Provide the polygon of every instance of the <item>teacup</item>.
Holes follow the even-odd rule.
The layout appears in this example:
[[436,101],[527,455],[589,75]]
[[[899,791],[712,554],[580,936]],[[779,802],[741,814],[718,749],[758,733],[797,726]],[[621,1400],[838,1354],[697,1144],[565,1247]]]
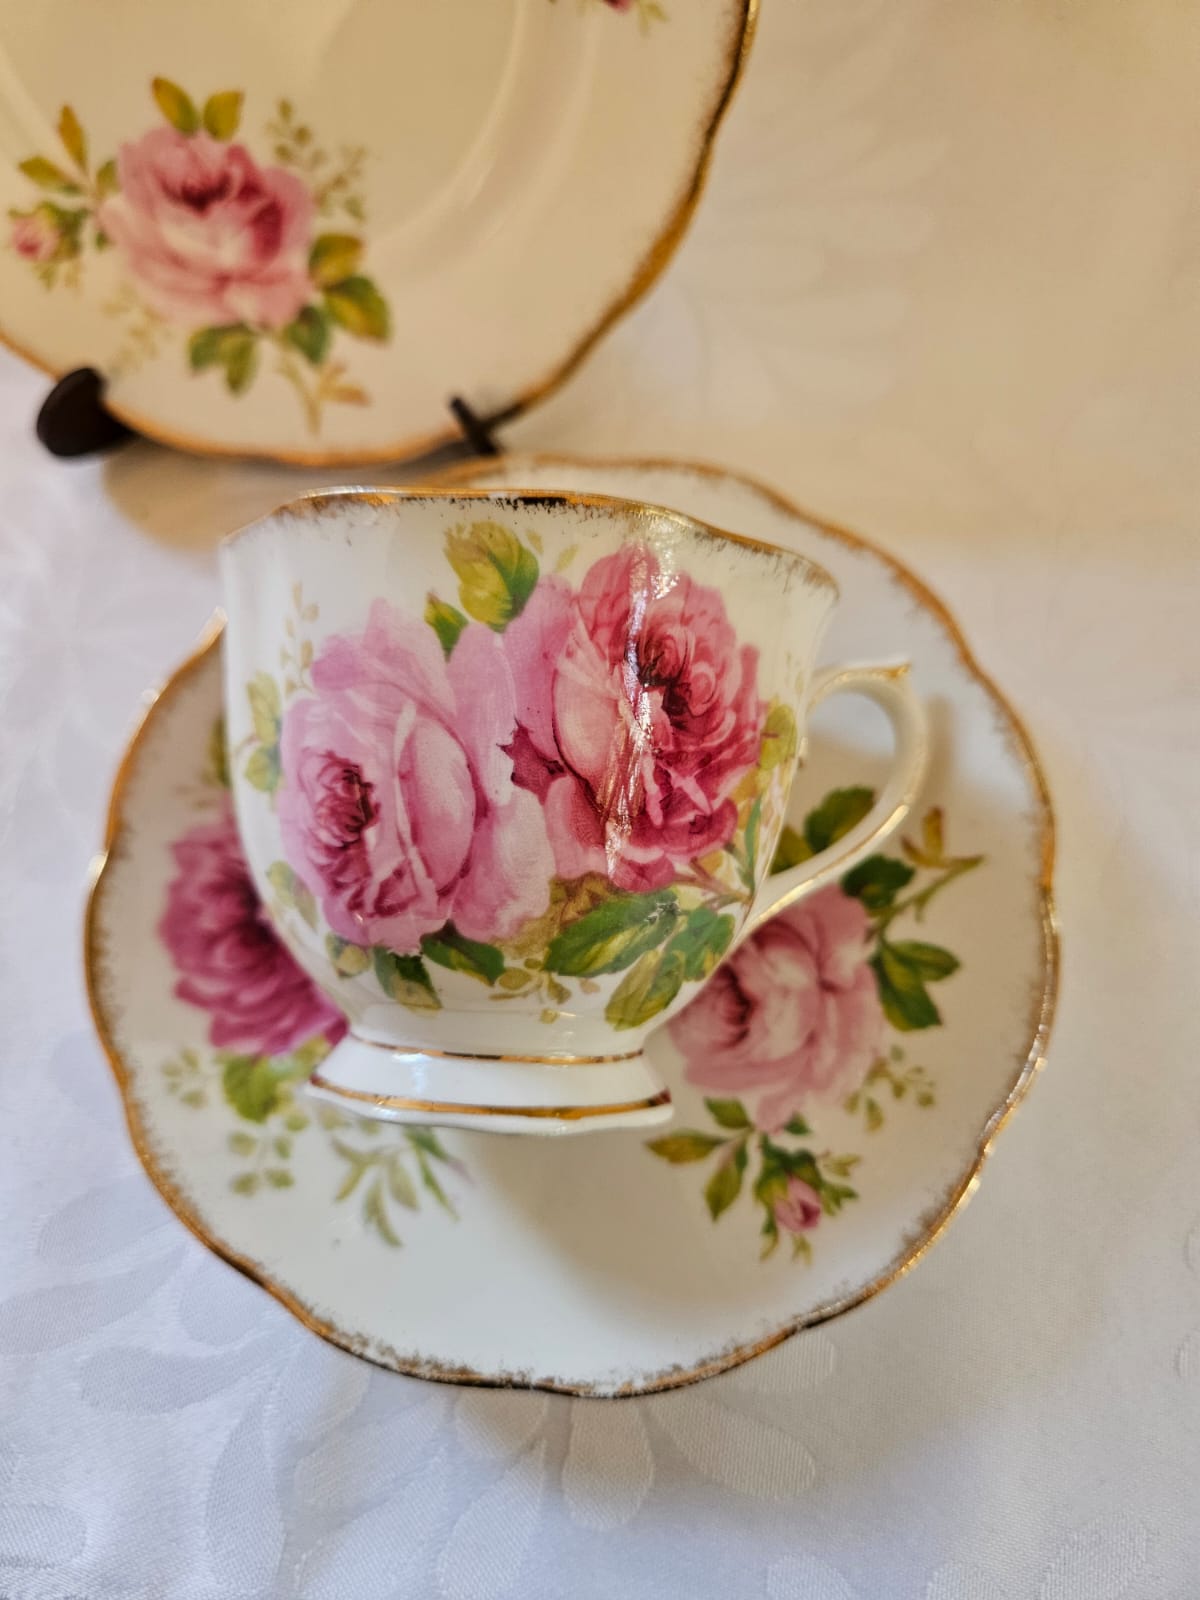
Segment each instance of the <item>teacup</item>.
[[[646,1036],[694,998],[720,961],[757,925],[862,858],[906,815],[924,770],[925,715],[900,666],[813,668],[818,646],[838,596],[833,578],[806,558],[654,506],[581,495],[345,489],[305,497],[227,539],[221,553],[228,626],[224,652],[229,763],[239,826],[256,884],[292,954],[348,1018],[349,1031],[313,1075],[313,1088],[362,1112],[401,1121],[544,1133],[651,1124],[670,1116],[669,1097],[642,1055]],[[767,876],[812,705],[845,689],[870,697],[892,717],[896,745],[892,774],[874,808],[833,845],[786,872]]]

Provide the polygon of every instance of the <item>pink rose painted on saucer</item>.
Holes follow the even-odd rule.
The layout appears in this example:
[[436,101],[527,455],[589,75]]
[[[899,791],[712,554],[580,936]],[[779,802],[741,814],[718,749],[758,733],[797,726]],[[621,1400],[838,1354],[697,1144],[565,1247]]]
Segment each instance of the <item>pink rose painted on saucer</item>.
[[670,1024],[673,1039],[686,1058],[688,1079],[706,1089],[734,1095],[758,1094],[756,1125],[770,1131],[781,1129],[792,1113],[820,1103],[837,1103],[858,1086],[878,1054],[884,1034],[884,1017],[874,973],[869,963],[874,929],[863,904],[833,885],[812,895],[764,925],[724,963],[695,1001]]
[[[859,1195],[851,1181],[861,1156],[817,1141],[812,1123],[833,1113],[862,1119],[869,1135],[885,1125],[885,1104],[907,1101],[921,1108],[934,1104],[935,1086],[923,1066],[909,1059],[905,1042],[943,1021],[928,987],[952,976],[960,964],[949,949],[922,939],[896,937],[902,918],[924,919],[935,898],[984,858],[952,855],[946,850],[942,811],[927,811],[919,840],[902,839],[900,855],[874,854],[846,873],[839,884],[819,890],[763,925],[720,966],[704,989],[667,1027],[684,1060],[685,1080],[706,1092],[703,1104],[712,1125],[675,1130],[648,1144],[654,1154],[671,1165],[707,1163],[704,1199],[714,1222],[746,1192],[761,1212],[761,1255],[772,1256],[783,1237],[790,1239],[792,1259],[811,1257],[809,1234]],[[836,841],[866,815],[876,796],[866,787],[834,790],[806,817],[802,829],[784,828],[772,866],[781,871]]]
[[307,265],[314,211],[311,193],[295,174],[277,166],[260,167],[242,143],[224,143],[201,129],[189,135],[165,125],[121,146],[116,157],[119,192],[101,203],[99,225],[122,253],[146,302],[163,317],[192,326],[246,323],[277,331],[293,320],[311,293]]
[[197,825],[170,847],[178,871],[169,886],[159,934],[178,971],[175,996],[210,1013],[209,1040],[215,1047],[265,1056],[281,1056],[321,1034],[332,1044],[345,1033],[345,1022],[280,943],[261,904],[244,858],[230,801],[224,797],[218,818]]
[[621,889],[650,890],[671,884],[694,860],[726,847],[739,824],[734,790],[759,759],[765,708],[756,690],[757,650],[738,642],[719,593],[679,573],[667,581],[652,553],[638,545],[599,560],[588,571],[576,595],[560,580],[541,584],[524,613],[505,634],[506,651],[518,688],[518,724],[513,748],[517,780],[542,798],[559,873],[566,878],[605,872]]

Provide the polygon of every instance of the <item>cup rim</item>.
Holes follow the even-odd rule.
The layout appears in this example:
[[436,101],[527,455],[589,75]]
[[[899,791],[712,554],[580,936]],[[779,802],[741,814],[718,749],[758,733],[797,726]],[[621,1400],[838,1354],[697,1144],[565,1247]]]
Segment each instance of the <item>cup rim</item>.
[[694,537],[735,545],[756,553],[784,559],[805,574],[810,585],[826,588],[836,601],[841,595],[837,581],[825,568],[807,556],[774,543],[720,527],[661,504],[620,496],[564,490],[502,489],[442,489],[422,486],[400,487],[357,485],[338,485],[306,492],[276,506],[269,512],[229,532],[221,539],[219,549],[227,550],[285,514],[301,517],[320,513],[329,507],[350,502],[379,506],[408,502],[442,503],[471,501],[516,507],[572,506],[613,513],[619,512],[673,522]]

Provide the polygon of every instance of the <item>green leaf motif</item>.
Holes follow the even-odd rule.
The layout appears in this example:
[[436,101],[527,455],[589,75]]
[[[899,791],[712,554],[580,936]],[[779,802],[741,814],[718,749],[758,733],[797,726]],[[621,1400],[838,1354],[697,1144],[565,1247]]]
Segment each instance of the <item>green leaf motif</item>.
[[318,236],[311,247],[308,263],[309,276],[321,288],[333,287],[357,273],[363,250],[362,240],[347,234],[327,233]]
[[320,365],[328,352],[330,340],[330,327],[328,319],[320,308],[313,306],[305,306],[284,330],[284,338],[314,366]]
[[505,968],[505,956],[497,947],[465,938],[454,926],[452,922],[448,922],[438,933],[421,938],[421,949],[427,959],[447,969],[462,972],[492,986]]
[[741,875],[746,888],[752,892],[755,887],[759,831],[761,822],[762,802],[761,797],[754,801],[749,813],[744,834],[744,860]]
[[47,159],[40,156],[34,156],[19,162],[19,169],[26,177],[43,188],[66,193],[79,193],[79,187],[69,174]]
[[609,999],[605,1009],[606,1020],[616,1029],[639,1028],[667,1008],[677,996],[684,980],[684,958],[676,951],[657,949],[644,954],[627,973]]
[[914,878],[914,869],[900,860],[880,855],[872,855],[860,863],[843,877],[841,887],[848,896],[859,899],[869,911],[879,912],[891,907],[897,893]]
[[385,994],[409,1008],[420,1011],[436,1011],[442,1007],[423,961],[419,956],[397,954],[377,945],[373,951],[373,963],[376,977]]
[[758,764],[761,771],[768,772],[794,761],[798,750],[798,737],[795,717],[790,707],[780,702],[772,702],[764,723],[762,745]]
[[950,976],[959,969],[960,962],[951,952],[941,947],[920,941],[898,941],[888,946],[892,953],[918,972],[926,982],[939,981]]
[[802,834],[790,826],[785,825],[780,834],[771,866],[771,874],[782,872],[812,857],[813,852]]
[[390,314],[385,300],[370,279],[360,276],[350,276],[326,289],[325,294],[326,308],[335,322],[353,336],[378,341],[386,341],[390,336]]
[[430,590],[423,618],[434,630],[447,658],[451,655],[461,633],[468,624],[468,619],[456,608],[441,600]]
[[243,98],[242,91],[222,91],[210,96],[204,106],[202,116],[203,124],[208,133],[220,141],[229,141],[236,133],[240,123]]
[[260,670],[251,680],[246,689],[255,735],[261,744],[268,745],[277,743],[281,728],[282,704],[278,686],[270,674]]
[[287,1073],[278,1073],[270,1058],[263,1056],[228,1055],[222,1057],[222,1086],[226,1099],[242,1117],[251,1122],[263,1123],[279,1104],[282,1086],[289,1081]]
[[155,77],[151,86],[155,101],[167,122],[181,133],[189,135],[195,133],[200,125],[200,116],[190,97],[177,85],[164,77]]
[[97,192],[101,199],[107,198],[118,191],[119,181],[115,159],[110,159],[105,161],[97,171],[95,180]]
[[866,816],[874,803],[874,791],[865,787],[852,787],[833,791],[825,797],[820,806],[807,815],[804,825],[805,838],[812,855],[827,848],[846,834]]
[[804,1118],[795,1112],[785,1124],[785,1131],[799,1137],[804,1137],[810,1135],[812,1130]]
[[667,950],[667,957],[679,956],[683,961],[683,977],[689,982],[700,982],[711,974],[729,948],[735,929],[733,916],[716,913],[702,905],[688,913],[682,927],[675,933]]
[[64,105],[61,109],[57,132],[64,148],[79,168],[86,173],[87,167],[87,140],[76,114],[70,105]]
[[228,789],[230,785],[227,751],[225,723],[224,717],[220,716],[214,722],[210,731],[207,754],[206,776],[220,786]]
[[327,953],[338,975],[342,977],[356,977],[366,971],[372,964],[371,951],[330,933],[326,937],[325,944]]
[[913,1031],[939,1025],[941,1020],[938,1010],[928,993],[920,966],[909,961],[896,946],[881,941],[876,954],[871,960],[881,1004],[888,1021],[900,1031]]
[[742,1103],[737,1098],[705,1098],[705,1104],[717,1124],[723,1128],[738,1131],[747,1130],[753,1125]]
[[447,557],[459,581],[459,594],[464,611],[471,617],[500,632],[522,611],[539,577],[538,560],[511,530],[494,521],[480,521],[451,530],[446,539]]
[[393,1200],[407,1209],[416,1211],[419,1207],[418,1196],[410,1176],[397,1155],[387,1163],[387,1180],[388,1190]]
[[550,942],[544,962],[548,971],[571,976],[593,976],[621,971],[632,965],[640,956],[664,943],[677,926],[680,913],[677,897],[671,889],[648,893],[613,896],[567,926]]
[[673,1164],[681,1164],[702,1160],[724,1143],[721,1139],[705,1133],[691,1130],[684,1130],[647,1142],[647,1147],[652,1153]]
[[241,394],[250,386],[256,373],[258,360],[257,344],[250,333],[228,345],[224,365],[226,386],[230,393],[236,396]]
[[747,1160],[745,1143],[739,1142],[733,1146],[729,1156],[720,1163],[705,1189],[705,1199],[714,1222],[737,1198],[741,1191]]
[[196,373],[217,365],[223,369],[227,386],[232,394],[240,394],[249,386],[257,369],[258,351],[255,333],[242,323],[198,330],[188,339],[188,358],[191,369]]
[[318,923],[318,914],[315,899],[311,891],[295,874],[292,868],[285,861],[275,861],[268,867],[266,875],[284,908],[296,910],[307,925],[315,931]]
[[281,768],[279,750],[277,745],[263,746],[256,749],[249,755],[244,770],[244,777],[251,786],[265,793],[273,793],[278,787],[281,776]]

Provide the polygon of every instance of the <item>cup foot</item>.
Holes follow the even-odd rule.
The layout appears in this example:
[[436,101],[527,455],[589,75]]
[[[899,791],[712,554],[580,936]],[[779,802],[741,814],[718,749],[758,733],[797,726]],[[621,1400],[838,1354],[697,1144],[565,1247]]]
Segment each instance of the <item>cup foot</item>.
[[415,1050],[396,1049],[349,1035],[334,1048],[308,1082],[307,1093],[360,1115],[391,1122],[543,1136],[653,1127],[668,1121],[673,1113],[670,1096],[641,1053],[617,1060],[581,1063],[426,1054]]

